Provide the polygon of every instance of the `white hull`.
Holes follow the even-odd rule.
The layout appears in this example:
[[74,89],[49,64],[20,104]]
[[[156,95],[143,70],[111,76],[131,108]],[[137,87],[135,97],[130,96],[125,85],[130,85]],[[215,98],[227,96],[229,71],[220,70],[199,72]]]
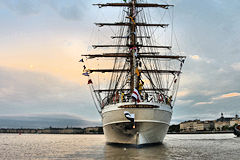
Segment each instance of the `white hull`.
[[[121,103],[105,106],[102,113],[103,127],[105,136],[108,143],[113,143],[132,144],[139,145],[143,144],[156,143],[161,143],[163,140],[168,130],[171,119],[172,113],[172,109],[167,105],[163,104],[146,102],[142,102],[137,105],[151,106],[145,108],[123,108],[119,106],[133,105],[134,107],[134,103]],[[124,116],[124,111],[127,111],[135,115],[135,129],[132,123]],[[149,108],[152,106],[155,106],[155,108]]]

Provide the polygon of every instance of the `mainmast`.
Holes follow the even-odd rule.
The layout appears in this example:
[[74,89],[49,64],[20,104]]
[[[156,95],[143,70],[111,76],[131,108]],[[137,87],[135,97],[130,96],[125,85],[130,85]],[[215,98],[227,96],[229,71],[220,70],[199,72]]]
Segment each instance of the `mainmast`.
[[137,49],[132,49],[131,52],[132,58],[131,56],[130,61],[131,74],[130,87],[132,93],[134,89],[137,88],[138,84],[138,77],[135,72],[136,72],[137,63],[136,60],[135,52],[137,52],[138,48],[136,48],[136,24],[135,22],[137,14],[136,7],[136,0],[132,0],[132,6],[130,8],[130,13],[129,22],[131,23],[130,30],[130,46],[131,48],[135,48]]

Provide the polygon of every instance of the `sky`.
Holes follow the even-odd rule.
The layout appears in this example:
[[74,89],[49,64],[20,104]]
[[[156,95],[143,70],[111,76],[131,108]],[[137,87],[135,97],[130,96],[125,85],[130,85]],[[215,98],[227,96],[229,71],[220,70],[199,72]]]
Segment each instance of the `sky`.
[[[119,17],[113,17],[113,12],[118,9],[99,9],[90,4],[98,2],[104,3],[107,2],[113,2],[114,0],[93,0],[89,1],[77,0],[0,0],[0,117],[25,117],[44,116],[48,115],[52,117],[56,116],[71,117],[92,121],[100,121],[100,117],[94,106],[89,89],[87,85],[87,78],[82,76],[82,65],[78,61],[81,57],[81,55],[89,51],[92,40],[97,30],[93,22],[103,22],[116,20]],[[239,13],[240,4],[239,0],[232,0],[229,4],[229,0],[169,0],[167,2],[175,5],[174,10],[174,31],[182,54],[188,56],[184,65],[177,100],[174,109],[172,123],[176,123],[190,119],[217,119],[222,111],[225,116],[233,116],[240,113],[240,44],[240,20]],[[158,16],[158,11],[154,9],[153,14]],[[111,34],[111,31],[105,31],[105,35]],[[107,36],[99,41],[107,40]]]

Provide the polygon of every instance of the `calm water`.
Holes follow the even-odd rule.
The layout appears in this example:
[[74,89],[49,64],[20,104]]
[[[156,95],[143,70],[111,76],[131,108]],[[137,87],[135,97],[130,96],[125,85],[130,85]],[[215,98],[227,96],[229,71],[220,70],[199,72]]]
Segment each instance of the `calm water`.
[[0,134],[0,160],[11,160],[46,159],[54,160],[71,159],[75,160],[76,159],[88,160],[95,159],[121,159],[126,160],[131,159],[135,160],[140,159],[159,159],[163,160],[180,159],[190,159],[188,160],[197,159],[223,159],[223,160],[227,159],[240,160],[240,138],[237,138],[232,134],[192,135],[167,135],[163,144],[159,145],[143,147],[144,148],[138,148],[126,146],[114,146],[105,144],[105,139],[103,135],[58,135],[24,134],[20,135],[14,134]]

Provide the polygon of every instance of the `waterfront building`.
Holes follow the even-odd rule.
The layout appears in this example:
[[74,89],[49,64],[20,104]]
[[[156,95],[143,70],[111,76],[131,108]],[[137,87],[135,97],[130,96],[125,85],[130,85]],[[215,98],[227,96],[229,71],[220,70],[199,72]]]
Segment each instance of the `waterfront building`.
[[194,120],[191,120],[180,123],[180,132],[192,132],[197,131],[197,125],[199,121],[200,123],[200,120],[196,120],[198,119]]
[[238,125],[240,125],[240,119],[238,115],[236,114],[235,118],[233,118],[230,122],[230,126],[233,126],[237,124]]
[[103,128],[101,127],[87,127],[86,129],[85,127],[85,132],[86,134],[90,134],[103,133]]
[[206,120],[208,121],[199,121],[197,124],[197,131],[209,131],[213,130],[214,126],[214,125],[213,121],[212,121]]
[[195,120],[191,120],[180,123],[180,132],[188,132],[205,131],[210,131],[214,130],[218,131],[227,130],[231,130],[231,127],[235,126],[236,124],[240,124],[240,119],[238,115],[237,115],[234,117],[224,117],[223,113],[221,113],[221,117],[215,120],[211,121],[209,120],[205,121]]
[[221,113],[221,117],[218,119],[214,121],[214,126],[215,130],[219,131],[226,130],[230,127],[232,127],[236,124],[240,124],[240,120],[237,114],[235,117],[225,117],[224,118],[223,113]]

